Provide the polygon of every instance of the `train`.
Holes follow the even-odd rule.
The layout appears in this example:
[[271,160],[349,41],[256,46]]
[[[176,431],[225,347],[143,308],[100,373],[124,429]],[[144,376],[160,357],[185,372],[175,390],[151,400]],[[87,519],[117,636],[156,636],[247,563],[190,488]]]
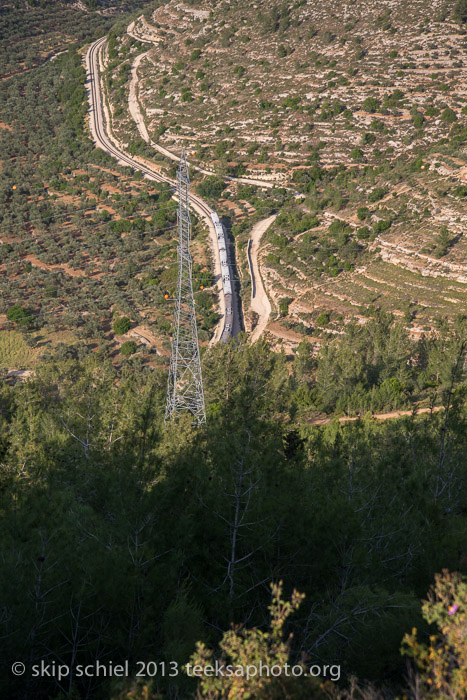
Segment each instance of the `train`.
[[233,311],[233,297],[232,282],[228,257],[228,251],[225,230],[216,212],[211,212],[211,218],[216,232],[221,268],[222,284],[225,303],[225,318],[223,331],[220,340],[225,342],[233,333],[233,322],[234,318]]

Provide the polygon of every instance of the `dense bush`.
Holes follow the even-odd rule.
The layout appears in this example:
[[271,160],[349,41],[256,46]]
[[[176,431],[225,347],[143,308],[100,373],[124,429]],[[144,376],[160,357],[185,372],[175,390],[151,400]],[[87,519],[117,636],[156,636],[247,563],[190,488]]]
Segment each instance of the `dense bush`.
[[34,318],[28,310],[19,305],[14,305],[8,309],[6,315],[8,320],[13,322],[21,326],[28,327],[32,325]]
[[389,220],[378,220],[374,225],[373,230],[375,234],[378,234],[383,232],[389,229],[391,225],[391,221]]
[[221,194],[224,189],[225,185],[224,181],[220,179],[215,176],[210,176],[197,185],[197,191],[200,196],[210,198],[218,198]]
[[447,123],[452,123],[458,120],[456,114],[451,108],[447,107],[448,108],[445,108],[441,115],[441,119]]
[[378,111],[380,106],[380,103],[378,99],[374,97],[369,97],[364,100],[363,105],[363,109],[368,112],[373,113]]
[[387,193],[389,188],[385,187],[377,187],[371,191],[368,197],[369,202],[373,203],[378,201],[382,199]]
[[138,347],[136,342],[131,340],[124,343],[123,343],[120,349],[120,353],[125,357],[128,357],[136,352]]
[[356,147],[355,146],[350,153],[350,157],[354,160],[359,161],[363,160],[364,156],[363,152],[360,148]]
[[[467,528],[461,506],[467,497],[464,470],[467,449],[463,378],[465,347],[460,328],[415,342],[388,316],[347,327],[343,338],[329,339],[316,358],[308,341],[301,344],[291,365],[262,342],[251,345],[246,337],[211,348],[202,358],[208,421],[205,430],[194,430],[189,415],[163,428],[167,374],[139,365],[135,356],[118,372],[105,355],[66,356],[38,368],[31,380],[14,388],[0,382],[1,517],[0,528],[4,557],[0,573],[3,606],[11,613],[0,618],[1,695],[5,697],[55,697],[55,678],[14,678],[8,670],[19,657],[38,664],[46,649],[63,663],[87,664],[104,659],[154,660],[154,647],[165,658],[186,664],[199,641],[214,647],[232,620],[262,627],[268,620],[269,589],[265,582],[283,579],[285,591],[295,587],[306,595],[291,627],[290,654],[320,648],[320,656],[342,665],[342,678],[351,671],[363,678],[391,681],[396,696],[406,671],[398,652],[405,631],[421,626],[418,601],[439,569],[458,566]],[[380,423],[370,420],[316,427],[307,422],[313,411],[338,410],[350,413],[404,407],[427,385],[435,406],[445,405],[441,412]],[[156,680],[158,695],[189,697],[194,687],[181,676]],[[113,679],[97,678],[96,692],[103,698],[117,697]],[[75,694],[87,694],[85,682],[75,677]]]
[[457,0],[456,4],[455,4],[453,12],[453,16],[455,20],[461,23],[467,23],[467,0]]
[[113,326],[113,330],[116,335],[124,335],[130,330],[131,326],[131,322],[129,318],[125,317],[121,317],[114,322]]
[[362,206],[357,208],[357,216],[360,221],[362,221],[366,219],[369,213],[369,211],[368,207]]

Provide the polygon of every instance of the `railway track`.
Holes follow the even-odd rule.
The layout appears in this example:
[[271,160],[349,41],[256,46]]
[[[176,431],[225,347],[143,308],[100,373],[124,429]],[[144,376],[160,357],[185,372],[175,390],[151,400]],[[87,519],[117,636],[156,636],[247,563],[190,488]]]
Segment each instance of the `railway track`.
[[[173,180],[145,166],[132,158],[123,151],[117,148],[107,135],[106,129],[104,112],[102,108],[102,97],[98,78],[99,72],[99,65],[98,61],[99,53],[107,38],[103,37],[94,43],[90,48],[88,54],[90,89],[92,96],[93,121],[96,140],[99,144],[106,152],[115,157],[123,163],[143,173],[150,179],[160,182],[168,183],[175,192],[177,186]],[[210,217],[214,211],[200,199],[196,195],[190,194],[189,201],[202,211],[205,215]]]
[[[120,163],[142,173],[148,179],[169,184],[172,190],[176,192],[176,183],[168,177],[135,160],[112,142],[107,133],[105,113],[103,107],[102,96],[99,78],[99,54],[106,41],[106,37],[102,37],[91,45],[86,56],[87,80],[89,85],[90,107],[90,121],[91,131],[97,144],[106,152],[117,159]],[[229,325],[229,335],[237,335],[241,328],[238,293],[234,291],[235,297],[229,305],[236,309],[235,320],[226,318],[226,302],[222,282],[222,277],[220,265],[220,254],[215,230],[213,225],[212,216],[215,212],[198,196],[190,193],[189,198],[190,204],[195,211],[203,216],[210,230],[213,234],[212,239],[216,257],[216,283],[220,282],[219,289],[221,321],[213,337],[213,341],[226,340],[226,326]]]

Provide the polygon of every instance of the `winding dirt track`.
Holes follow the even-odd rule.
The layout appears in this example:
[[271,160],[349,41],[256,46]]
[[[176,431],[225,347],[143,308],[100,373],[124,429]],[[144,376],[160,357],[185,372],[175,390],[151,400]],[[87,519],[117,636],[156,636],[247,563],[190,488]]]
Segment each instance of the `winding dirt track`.
[[[131,67],[131,78],[128,105],[130,114],[134,121],[143,140],[150,144],[153,148],[169,159],[178,162],[179,156],[168,149],[153,141],[150,137],[145,123],[143,114],[138,99],[138,77],[137,73],[139,65],[147,56],[149,52],[137,56]],[[237,182],[243,184],[257,186],[265,188],[272,188],[276,183],[270,181],[252,178],[225,176],[225,181]],[[149,44],[156,45],[160,40],[154,33],[138,35],[134,32],[135,22],[128,24],[127,33],[132,37]],[[202,168],[194,164],[187,160],[189,166],[201,173],[209,176],[216,175],[215,171]]]
[[259,318],[258,322],[251,335],[251,342],[257,340],[264,331],[267,325],[271,311],[271,304],[264,288],[259,269],[259,262],[258,257],[261,238],[265,232],[274,221],[278,214],[274,214],[266,219],[260,221],[253,227],[247,251],[252,287],[251,310],[258,314]]

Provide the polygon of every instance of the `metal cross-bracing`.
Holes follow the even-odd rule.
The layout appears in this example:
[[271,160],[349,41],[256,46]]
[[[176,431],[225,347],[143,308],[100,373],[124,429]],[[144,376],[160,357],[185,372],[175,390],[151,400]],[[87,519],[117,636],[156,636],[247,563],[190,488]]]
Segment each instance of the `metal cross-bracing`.
[[189,208],[189,177],[187,164],[184,152],[182,153],[177,174],[179,244],[178,249],[178,275],[177,292],[174,316],[172,341],[165,416],[165,421],[182,412],[190,412],[199,425],[206,421],[204,398],[192,282],[192,263],[190,251],[191,222]]

